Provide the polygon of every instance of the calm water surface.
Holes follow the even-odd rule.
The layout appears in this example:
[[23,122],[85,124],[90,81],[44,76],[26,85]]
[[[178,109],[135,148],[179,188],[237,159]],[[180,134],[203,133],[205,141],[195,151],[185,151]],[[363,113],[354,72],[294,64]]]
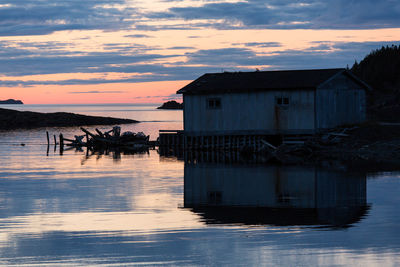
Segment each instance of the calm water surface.
[[[187,265],[306,266],[315,265],[338,266],[400,266],[400,212],[400,172],[376,173],[348,172],[339,167],[326,169],[310,167],[284,167],[245,163],[206,156],[187,156],[186,161],[171,157],[163,157],[153,150],[148,153],[131,155],[121,153],[93,154],[85,151],[67,150],[61,155],[53,145],[47,150],[45,131],[55,134],[63,132],[66,137],[79,133],[78,128],[50,128],[26,131],[0,132],[0,265],[117,265]],[[17,108],[38,111],[63,111],[137,119],[144,123],[121,126],[122,130],[143,131],[156,140],[158,129],[182,129],[182,111],[166,111],[154,110],[155,105],[27,106]]]

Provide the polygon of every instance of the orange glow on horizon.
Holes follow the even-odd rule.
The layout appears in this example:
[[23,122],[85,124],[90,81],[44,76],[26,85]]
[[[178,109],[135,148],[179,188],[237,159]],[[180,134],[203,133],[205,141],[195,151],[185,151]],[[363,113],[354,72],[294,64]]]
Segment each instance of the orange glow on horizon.
[[[166,101],[182,87],[192,81],[162,81],[158,82],[132,83],[97,84],[95,85],[41,85],[29,87],[0,87],[0,100],[10,99],[11,98],[20,100],[27,104],[86,104],[109,103],[161,103]],[[175,98],[180,100],[180,95]]]
[[[10,47],[25,50],[41,50],[34,45],[50,42],[61,43],[59,47],[55,46],[60,53],[64,51],[66,56],[76,57],[93,52],[101,53],[114,50],[107,50],[109,44],[115,43],[123,47],[128,47],[127,51],[115,49],[115,53],[121,55],[150,54],[160,55],[141,62],[115,62],[116,65],[127,66],[138,64],[159,65],[166,67],[194,67],[230,69],[253,70],[257,68],[261,70],[266,70],[272,66],[267,62],[257,65],[220,65],[212,61],[203,63],[189,60],[192,52],[230,48],[247,49],[258,56],[267,56],[286,51],[302,51],[309,48],[316,47],[322,42],[330,43],[363,42],[390,42],[397,43],[400,35],[400,28],[353,30],[329,30],[297,29],[288,30],[252,29],[220,30],[216,29],[196,28],[198,29],[177,30],[173,29],[149,32],[131,29],[114,31],[88,30],[78,30],[60,31],[45,35],[21,36],[6,36],[0,37],[0,41],[9,42]],[[132,83],[112,83],[112,80],[121,80],[158,73],[136,72],[94,72],[80,72],[62,73],[66,70],[61,68],[59,73],[18,76],[9,76],[0,73],[0,100],[13,98],[21,100],[27,104],[77,104],[112,103],[158,103],[165,102],[178,90],[191,81],[185,80]],[[19,85],[12,87],[1,87],[1,82],[53,82],[75,80],[109,80],[109,83],[97,84],[65,85],[37,85],[26,87]],[[248,43],[261,43],[274,41],[278,46],[249,46]],[[128,37],[143,34],[146,38]],[[348,64],[352,64],[356,58],[349,58]],[[189,22],[173,20],[173,23],[187,23]],[[71,52],[78,53],[70,56]],[[93,68],[97,67],[94,63]]]

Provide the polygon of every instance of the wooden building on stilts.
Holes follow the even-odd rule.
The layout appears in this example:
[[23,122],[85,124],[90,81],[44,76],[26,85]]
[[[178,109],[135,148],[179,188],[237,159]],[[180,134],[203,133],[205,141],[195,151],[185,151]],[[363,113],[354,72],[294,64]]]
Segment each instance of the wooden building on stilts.
[[235,72],[211,73],[205,74],[176,92],[183,95],[184,110],[183,115],[184,131],[160,131],[160,146],[172,146],[192,150],[221,150],[240,149],[246,146],[256,148],[262,145],[266,141],[271,144],[298,142],[325,129],[333,128],[342,125],[362,123],[366,118],[366,90],[370,90],[369,86],[346,69],[320,69],[314,70]]

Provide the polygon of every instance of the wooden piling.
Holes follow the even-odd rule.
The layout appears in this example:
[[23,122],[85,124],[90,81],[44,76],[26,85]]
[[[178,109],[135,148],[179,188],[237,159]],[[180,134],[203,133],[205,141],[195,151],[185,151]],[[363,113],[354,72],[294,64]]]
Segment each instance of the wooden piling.
[[47,130],[46,132],[47,140],[47,144],[50,145],[49,134]]
[[64,139],[62,134],[59,135],[60,143],[60,150],[62,150],[64,146]]

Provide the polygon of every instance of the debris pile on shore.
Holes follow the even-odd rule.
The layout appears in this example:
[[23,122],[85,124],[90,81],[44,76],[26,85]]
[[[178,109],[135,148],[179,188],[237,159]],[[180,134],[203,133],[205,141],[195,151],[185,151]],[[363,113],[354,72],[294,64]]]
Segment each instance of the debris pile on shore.
[[268,144],[261,148],[259,152],[268,158],[269,161],[279,162],[285,164],[295,164],[319,162],[323,161],[336,160],[350,163],[359,162],[388,163],[396,164],[400,162],[400,125],[370,124],[372,125],[364,125],[345,128],[345,127],[335,129],[314,136],[302,144],[291,145],[283,144],[277,147]]

